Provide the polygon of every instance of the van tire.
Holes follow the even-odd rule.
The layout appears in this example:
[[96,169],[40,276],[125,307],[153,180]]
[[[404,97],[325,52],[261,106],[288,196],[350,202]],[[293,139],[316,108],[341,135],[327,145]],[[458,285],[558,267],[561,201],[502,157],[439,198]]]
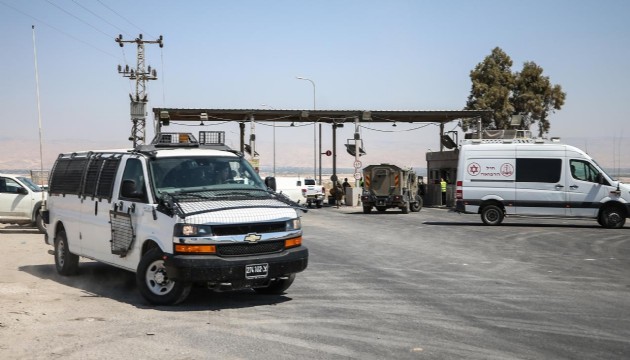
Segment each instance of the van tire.
[[190,292],[192,284],[185,282],[173,280],[168,278],[164,264],[163,253],[159,248],[156,247],[151,249],[143,255],[138,265],[136,276],[136,282],[141,294],[146,300],[155,305],[174,305],[180,303],[186,299]]
[[323,204],[323,200],[318,201],[316,203],[316,207],[318,208],[322,208]]
[[599,217],[599,222],[603,227],[608,228],[622,228],[625,224],[626,218],[625,220],[626,214],[617,206],[605,206],[601,211]]
[[504,212],[499,206],[492,204],[486,205],[481,209],[481,218],[483,223],[487,225],[493,226],[498,225],[502,223],[504,216]]
[[275,280],[267,287],[257,288],[253,288],[258,294],[273,295],[280,295],[284,293],[291,285],[295,279],[295,274],[290,274],[287,279],[281,279]]
[[76,255],[70,252],[69,249],[66,235],[65,230],[61,230],[56,234],[54,242],[54,248],[55,266],[58,273],[62,275],[68,276],[77,274],[79,261],[79,256]]

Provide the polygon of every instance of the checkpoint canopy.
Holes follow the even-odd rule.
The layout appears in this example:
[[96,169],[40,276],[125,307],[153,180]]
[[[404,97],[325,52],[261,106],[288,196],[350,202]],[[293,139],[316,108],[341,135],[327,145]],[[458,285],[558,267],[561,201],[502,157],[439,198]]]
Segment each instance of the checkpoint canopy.
[[[319,142],[320,146],[319,173],[319,183],[322,184],[321,163],[322,124],[329,124],[332,128],[332,179],[337,179],[336,162],[337,151],[336,146],[336,129],[346,123],[358,125],[368,123],[439,123],[439,129],[438,140],[440,144],[440,154],[444,149],[444,124],[455,120],[479,118],[483,116],[489,116],[492,111],[484,110],[451,110],[431,111],[397,110],[392,111],[384,110],[304,110],[296,109],[292,110],[276,109],[217,109],[199,108],[195,109],[173,108],[153,108],[156,133],[161,132],[161,127],[167,125],[172,121],[200,123],[234,121],[239,123],[240,133],[240,151],[245,154],[246,150],[245,131],[246,123],[253,121],[257,122],[288,123],[294,124],[305,123],[319,124]],[[354,149],[353,154],[357,160],[363,150],[359,147]],[[255,149],[250,148],[251,153],[255,155]],[[348,152],[352,151],[348,145]]]
[[[390,123],[439,123],[440,127],[438,141],[442,144],[442,139],[444,132],[444,124],[455,120],[475,118],[490,114],[488,110],[451,110],[429,111],[399,110],[390,111],[386,110],[298,110],[262,109],[213,109],[153,108],[154,117],[156,125],[156,132],[160,132],[161,127],[172,121],[183,122],[217,122],[234,121],[240,123],[240,150],[243,151],[245,147],[245,123],[251,121],[283,123],[312,123],[336,125],[333,130],[338,126],[345,123]],[[439,151],[443,151],[443,147],[441,144]]]

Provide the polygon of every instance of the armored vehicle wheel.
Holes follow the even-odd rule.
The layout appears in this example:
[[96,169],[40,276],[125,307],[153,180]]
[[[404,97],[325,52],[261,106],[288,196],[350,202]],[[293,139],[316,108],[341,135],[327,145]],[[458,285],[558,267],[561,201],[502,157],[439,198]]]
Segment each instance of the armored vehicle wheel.
[[291,285],[295,279],[295,274],[291,274],[285,279],[279,279],[272,282],[268,287],[261,288],[257,288],[253,289],[260,294],[273,295],[280,295],[284,293]]
[[612,205],[614,206],[608,206],[601,210],[599,217],[599,222],[603,227],[610,228],[622,228],[625,224],[626,219],[625,218],[625,214],[620,207]]
[[416,195],[415,199],[416,201],[410,205],[410,210],[413,212],[419,212],[421,209],[423,205],[423,201],[421,197],[418,195]]
[[364,214],[368,214],[371,213],[372,206],[371,208],[371,206],[367,207],[369,206],[364,206],[363,208],[363,212]]
[[58,273],[62,275],[73,275],[78,272],[79,256],[72,254],[69,250],[65,230],[61,230],[55,237],[54,246],[55,266]]
[[504,217],[503,210],[499,206],[490,204],[492,205],[487,205],[482,208],[481,213],[481,218],[484,224],[489,225],[500,225]]
[[174,305],[184,301],[190,292],[192,284],[169,279],[164,265],[163,254],[159,248],[153,248],[143,255],[138,265],[136,276],[136,282],[142,296],[151,303],[157,305]]

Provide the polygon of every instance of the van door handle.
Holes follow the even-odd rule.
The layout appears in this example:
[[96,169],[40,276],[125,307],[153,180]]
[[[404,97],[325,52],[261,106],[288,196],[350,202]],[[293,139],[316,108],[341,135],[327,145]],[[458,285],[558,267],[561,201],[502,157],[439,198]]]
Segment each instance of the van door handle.
[[560,184],[558,184],[554,187],[557,189],[561,189],[565,187],[564,186]]
[[574,190],[578,188],[580,186],[576,185],[572,185],[571,184],[570,189]]

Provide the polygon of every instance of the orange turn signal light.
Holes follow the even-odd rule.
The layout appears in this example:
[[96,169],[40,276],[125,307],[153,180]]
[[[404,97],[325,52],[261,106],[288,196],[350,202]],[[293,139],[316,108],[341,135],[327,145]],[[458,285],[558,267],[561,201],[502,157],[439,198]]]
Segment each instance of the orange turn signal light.
[[302,243],[302,236],[294,238],[285,240],[285,248],[290,248],[300,246]]
[[178,253],[197,253],[212,254],[216,253],[216,246],[214,245],[197,245],[179,244],[175,244],[175,251]]

